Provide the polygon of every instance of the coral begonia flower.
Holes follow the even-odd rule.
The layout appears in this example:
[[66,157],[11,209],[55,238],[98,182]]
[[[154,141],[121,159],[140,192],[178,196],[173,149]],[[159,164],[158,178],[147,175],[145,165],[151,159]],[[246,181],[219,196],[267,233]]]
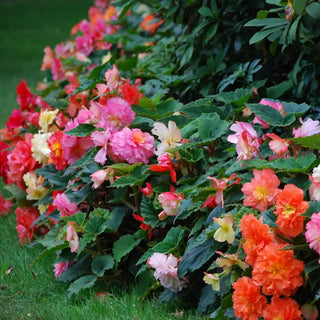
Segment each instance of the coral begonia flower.
[[252,278],[254,282],[262,286],[262,292],[267,295],[272,295],[279,298],[282,295],[291,297],[303,283],[302,273],[304,270],[304,264],[302,261],[295,259],[293,250],[284,250],[284,247],[288,244],[269,243],[259,254],[253,267]]
[[252,279],[248,277],[240,277],[237,281],[233,283],[234,292],[232,298],[233,304],[233,308],[235,312],[236,317],[240,318],[243,320],[252,320],[257,319],[262,316],[263,310],[268,300],[260,292],[260,286],[256,285]]
[[294,299],[290,298],[284,298],[280,299],[280,298],[273,297],[271,303],[272,304],[267,305],[263,311],[263,319],[266,320],[272,320],[276,319],[287,320],[303,320],[301,310],[299,309],[299,305]]
[[150,31],[150,32],[153,36],[157,28],[161,26],[164,22],[164,20],[157,20],[156,17],[157,14],[155,13],[153,14],[147,14],[144,18],[140,25],[141,29],[145,31]]
[[268,143],[269,146],[272,151],[276,156],[284,158],[287,157],[288,153],[288,146],[292,143],[288,140],[286,140],[281,138],[277,135],[273,133],[269,133],[269,134],[264,135],[268,137],[272,140]]
[[265,247],[267,245],[274,241],[274,235],[270,231],[268,225],[262,223],[262,219],[258,220],[253,214],[248,214],[250,215],[245,215],[241,218],[239,226],[245,241],[243,245],[243,249],[246,255],[245,261],[252,266],[254,266],[258,255]]
[[304,194],[303,190],[292,184],[287,184],[284,188],[276,197],[276,204],[274,212],[277,216],[276,224],[277,223],[281,232],[285,235],[292,237],[299,235],[303,230],[304,221],[305,217],[301,215],[308,209],[309,205],[308,201],[303,201]]
[[171,157],[170,158],[169,154],[165,154],[163,155],[162,155],[157,158],[159,163],[159,164],[152,165],[150,166],[150,170],[156,172],[164,172],[169,171],[171,179],[176,183],[177,182],[176,177],[176,173],[173,167],[173,163]]
[[278,187],[280,185],[280,181],[273,171],[272,169],[263,169],[262,171],[256,170],[253,170],[254,176],[250,183],[245,183],[241,190],[245,196],[243,203],[245,206],[249,206],[258,210],[261,212],[267,210],[271,205],[275,204],[275,198],[277,194],[280,190]]

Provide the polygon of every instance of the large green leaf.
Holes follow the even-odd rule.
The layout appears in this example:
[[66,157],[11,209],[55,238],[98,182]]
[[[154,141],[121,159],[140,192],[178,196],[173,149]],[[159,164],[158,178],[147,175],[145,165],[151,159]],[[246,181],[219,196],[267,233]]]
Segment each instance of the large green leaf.
[[311,2],[306,8],[307,13],[314,19],[316,20],[320,20],[320,6],[319,2]]
[[115,180],[112,185],[114,187],[120,187],[131,186],[135,185],[142,186],[143,183],[147,178],[150,174],[149,172],[148,174],[149,167],[147,166],[142,166],[140,167],[136,167],[129,175],[125,176],[123,176]]
[[110,255],[99,255],[94,258],[91,264],[91,269],[93,273],[100,277],[102,277],[103,276],[105,271],[110,269],[112,268],[114,264],[114,260],[112,256]]
[[320,148],[320,134],[316,134],[311,136],[294,138],[288,139],[294,142],[299,145],[312,149],[319,150]]
[[125,256],[133,250],[141,241],[141,239],[137,239],[135,235],[127,234],[118,239],[114,244],[113,249],[113,253],[116,264]]
[[188,244],[184,254],[179,264],[178,269],[178,273],[179,277],[183,277],[188,273],[199,269],[214,256],[216,250],[220,249],[223,244],[214,240],[213,237],[209,239],[197,246],[194,246],[195,239],[191,238],[188,242]]
[[248,160],[241,162],[248,168],[254,168],[260,170],[266,168],[270,168],[275,170],[293,172],[306,172],[308,169],[316,159],[315,154],[309,154],[305,156],[300,156],[297,160],[295,157],[287,158],[280,158],[272,161],[255,159],[253,160]]
[[85,274],[89,271],[91,262],[92,259],[90,255],[86,255],[79,261],[60,275],[58,278],[58,280],[65,282],[71,281]]
[[93,286],[94,285],[97,278],[95,275],[86,275],[88,276],[84,276],[76,280],[69,286],[68,291],[68,297],[70,298],[73,294],[77,294],[78,293],[83,289],[89,288]]
[[95,234],[100,234],[106,230],[108,224],[108,220],[106,218],[97,216],[94,216],[90,218],[90,219],[85,225],[85,231],[88,232]]
[[65,132],[66,135],[74,136],[83,137],[89,136],[92,132],[96,130],[96,127],[90,124],[79,124],[78,126],[70,130]]

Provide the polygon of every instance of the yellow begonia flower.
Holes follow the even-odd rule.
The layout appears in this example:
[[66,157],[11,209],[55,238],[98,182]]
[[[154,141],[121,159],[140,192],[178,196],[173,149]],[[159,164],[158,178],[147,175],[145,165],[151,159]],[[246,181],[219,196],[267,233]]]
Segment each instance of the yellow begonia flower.
[[235,232],[232,227],[233,227],[233,216],[231,215],[227,215],[222,218],[218,218],[214,217],[213,219],[217,224],[221,226],[215,233],[214,235],[214,239],[219,242],[223,242],[226,241],[230,244],[232,244],[234,240],[234,234]]
[[205,276],[203,277],[203,281],[207,284],[211,285],[213,290],[216,291],[220,291],[220,274],[217,273],[213,274],[208,273],[204,272]]
[[36,173],[32,172],[27,172],[23,177],[23,179],[27,187],[26,191],[27,193],[27,199],[30,200],[37,200],[42,199],[45,194],[46,194],[48,190],[42,186],[44,181],[43,176],[37,177]]
[[59,109],[55,109],[57,110],[50,111],[46,110],[41,112],[40,114],[39,121],[39,125],[41,128],[41,132],[48,132],[49,127],[54,121],[56,117],[59,112]]

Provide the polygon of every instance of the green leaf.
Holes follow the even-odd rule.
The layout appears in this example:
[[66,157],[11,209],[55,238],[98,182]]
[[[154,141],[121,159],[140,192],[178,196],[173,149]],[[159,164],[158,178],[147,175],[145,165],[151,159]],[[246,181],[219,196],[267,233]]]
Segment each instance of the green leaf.
[[96,216],[94,216],[90,218],[90,219],[85,225],[85,231],[88,232],[95,234],[100,234],[105,231],[106,227],[107,229],[108,220],[102,217]]
[[301,14],[305,8],[308,1],[306,0],[293,0],[292,2],[292,6],[296,14]]
[[289,113],[288,114],[292,113],[296,115],[296,116],[300,116],[302,115],[310,109],[310,105],[309,105],[305,103],[298,104],[293,102],[285,102],[281,101],[281,103],[284,107],[285,112]]
[[276,218],[276,215],[272,212],[274,211],[266,211],[262,212],[263,219],[263,223],[267,224],[271,227],[279,228],[278,227],[278,226],[275,221],[276,221],[277,216]]
[[312,149],[319,150],[320,148],[320,134],[316,134],[311,136],[294,138],[288,139],[296,143],[297,144],[307,148]]
[[179,207],[177,216],[175,218],[174,223],[177,219],[181,220],[185,219],[190,215],[191,215],[193,211],[191,207],[192,207],[193,204],[192,199],[183,199],[181,202]]
[[69,286],[68,291],[68,297],[70,298],[73,294],[77,294],[78,293],[83,289],[89,288],[92,287],[97,279],[97,277],[93,275],[86,275],[88,276],[84,276],[76,280]]
[[115,180],[112,185],[114,187],[119,187],[132,186],[137,185],[141,187],[144,182],[150,174],[151,173],[147,173],[147,172],[149,168],[148,166],[140,166],[142,167],[137,167],[133,170],[131,174],[127,176],[123,176]]
[[114,260],[112,256],[110,255],[99,255],[94,258],[91,264],[91,268],[92,272],[98,276],[98,277],[102,277],[103,276],[105,271],[110,269],[112,268],[114,264]]
[[314,19],[316,20],[320,20],[320,6],[319,2],[311,2],[306,8],[307,13]]
[[199,11],[200,15],[208,17],[211,17],[213,13],[211,9],[207,7],[201,7],[200,9],[199,7],[198,13]]
[[266,168],[270,168],[275,170],[293,172],[306,172],[312,164],[316,159],[315,154],[309,154],[305,156],[302,156],[297,159],[295,157],[287,158],[282,159],[282,158],[277,159],[272,161],[255,159],[253,160],[248,160],[241,162],[248,168],[254,168],[260,170]]
[[267,10],[259,10],[257,14],[257,19],[265,19],[268,15],[269,11]]
[[89,136],[92,132],[96,130],[96,127],[90,124],[79,124],[78,126],[68,131],[65,131],[65,134],[68,135],[73,136],[84,137]]
[[271,34],[278,31],[279,29],[277,26],[276,28],[272,28],[260,31],[256,33],[250,38],[249,43],[249,44],[253,44],[261,41]]
[[207,241],[197,246],[194,246],[193,243],[195,240],[195,238],[191,238],[188,242],[188,244],[184,254],[179,264],[178,269],[178,275],[180,278],[184,276],[189,272],[192,272],[200,268],[215,255],[216,250],[220,249],[223,244],[214,240],[213,238],[208,239]]
[[305,213],[303,215],[308,217],[311,218],[312,214],[320,212],[320,201],[309,201],[309,207]]
[[141,241],[141,239],[136,239],[135,235],[128,234],[123,236],[117,240],[114,244],[113,249],[113,253],[116,264],[125,256],[133,250]]
[[68,221],[72,221],[76,222],[76,224],[81,227],[84,222],[86,217],[86,213],[81,212],[77,212],[76,214],[70,216],[64,217],[62,219],[68,222]]
[[194,48],[193,46],[189,46],[186,50],[182,57],[182,58],[180,62],[180,68],[187,64],[191,59],[193,52]]
[[218,94],[211,96],[217,101],[227,103],[233,103],[240,107],[244,106],[250,98],[250,97],[252,93],[252,89],[243,88],[239,88],[234,91],[226,92],[221,92]]
[[267,95],[269,98],[276,99],[283,95],[286,92],[293,87],[293,82],[290,78],[290,80],[284,81],[274,86],[267,88]]
[[93,191],[91,187],[91,184],[86,184],[85,186],[75,192],[71,190],[70,190],[64,193],[69,197],[69,198],[71,202],[74,202],[78,204],[82,203]]
[[213,291],[212,286],[210,285],[206,285],[202,290],[202,291],[198,306],[197,311],[200,314],[204,313],[207,309],[209,305],[211,305],[216,302],[218,294],[217,292]]
[[116,206],[111,212],[111,216],[108,220],[106,225],[107,229],[112,231],[115,232],[119,227],[122,222],[123,219],[126,214],[127,211],[128,213],[128,208],[126,208],[122,206]]
[[34,261],[32,264],[32,266],[39,262],[41,260],[45,257],[46,257],[52,254],[56,254],[57,251],[64,249],[69,247],[69,242],[64,242],[54,247],[52,247],[49,249],[44,250]]
[[43,98],[43,100],[49,104],[49,105],[55,109],[66,110],[68,106],[70,103],[71,102],[65,99],[61,99]]
[[139,260],[136,265],[138,265],[146,261],[154,252],[158,252],[162,253],[167,254],[174,252],[178,247],[180,243],[183,239],[185,234],[185,230],[180,227],[172,227],[168,232],[166,236],[161,242],[157,243],[154,247],[149,249]]
[[58,278],[58,280],[65,282],[71,281],[85,274],[89,271],[90,265],[92,260],[90,255],[86,255],[79,261],[60,275]]
[[305,267],[305,271],[306,275],[308,275],[312,272],[316,270],[320,269],[320,267],[319,260],[317,259],[315,260],[313,260],[306,262]]
[[290,114],[285,117],[282,116],[280,112],[270,106],[261,104],[247,104],[248,108],[263,120],[267,122],[269,125],[277,127],[282,126],[287,126],[295,121],[295,117],[291,114]]
[[11,185],[7,185],[3,187],[10,192],[15,198],[18,201],[25,200],[27,195],[27,194],[24,190],[20,189],[17,185],[13,184]]
[[246,27],[250,27],[265,26],[269,28],[273,28],[282,26],[287,24],[287,22],[285,19],[279,18],[268,18],[264,19],[255,19],[251,20],[244,25]]
[[204,153],[203,149],[195,148],[180,148],[178,151],[181,158],[186,160],[192,163],[194,163],[204,158]]
[[228,121],[222,120],[220,118],[218,114],[216,113],[212,113],[214,114],[205,114],[201,116],[201,117],[197,119],[198,125],[199,138],[204,142],[214,141],[216,139],[220,137],[225,133],[226,133],[228,129],[230,124]]

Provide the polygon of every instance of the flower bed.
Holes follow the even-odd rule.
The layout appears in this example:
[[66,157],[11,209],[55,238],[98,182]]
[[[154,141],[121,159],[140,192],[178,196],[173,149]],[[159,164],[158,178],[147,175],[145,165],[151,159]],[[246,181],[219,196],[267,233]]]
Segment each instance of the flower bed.
[[[142,297],[159,290],[159,301],[181,298],[187,301],[201,313],[208,313],[212,319],[276,319],[314,319],[318,318],[320,185],[318,151],[320,144],[320,130],[314,90],[305,103],[301,101],[303,90],[297,78],[310,72],[304,66],[273,84],[260,78],[266,69],[256,60],[244,62],[235,58],[240,51],[250,48],[249,44],[264,40],[261,34],[274,24],[279,36],[268,38],[274,45],[290,46],[280,36],[284,26],[291,30],[290,37],[297,37],[299,30],[293,21],[318,19],[314,12],[319,6],[314,2],[302,7],[293,2],[269,11],[249,13],[243,21],[240,13],[233,15],[235,8],[226,4],[187,2],[170,7],[169,1],[145,1],[150,7],[131,1],[116,1],[110,4],[101,0],[89,9],[89,20],[84,20],[72,28],[70,38],[53,49],[46,47],[41,69],[47,73],[34,94],[24,80],[17,86],[17,101],[20,108],[13,111],[1,133],[0,174],[16,202],[17,230],[21,244],[36,242],[44,245],[44,250],[35,263],[50,254],[58,256],[53,270],[57,280],[69,282],[68,297],[92,286],[97,282],[126,280],[134,282]],[[229,28],[231,19],[237,19],[240,26],[265,26],[266,30],[251,35],[244,32],[230,32],[235,51],[225,47],[222,26]],[[8,213],[12,205],[11,200],[0,197],[2,214]],[[253,47],[248,56],[256,57],[262,54],[263,48]],[[306,58],[306,44],[302,43],[300,62]],[[266,18],[274,12],[279,12],[278,18]],[[291,102],[285,101],[279,97],[289,97]]]

